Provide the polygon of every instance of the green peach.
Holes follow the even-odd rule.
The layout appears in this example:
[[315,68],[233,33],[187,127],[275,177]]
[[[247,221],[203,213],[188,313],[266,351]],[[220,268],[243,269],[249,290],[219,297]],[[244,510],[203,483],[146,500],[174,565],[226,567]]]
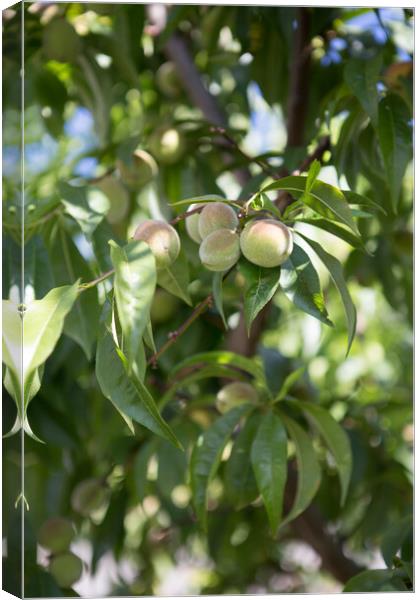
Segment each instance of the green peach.
[[258,399],[258,395],[253,386],[245,382],[233,382],[226,385],[217,393],[216,406],[220,413],[225,413],[235,407],[247,402],[256,402]]
[[83,572],[83,563],[79,557],[70,552],[65,552],[65,553],[54,556],[51,561],[49,566],[49,570],[59,586],[67,589],[74,585],[80,578]]
[[[202,243],[202,238],[200,234],[198,224],[199,226],[199,218],[200,214],[197,212],[190,216],[186,217],[185,224],[186,230],[190,238],[197,243]],[[200,204],[193,203],[188,207],[188,211],[194,210],[200,206]],[[205,206],[203,203],[201,206]]]
[[71,521],[67,519],[59,517],[52,517],[43,523],[38,533],[38,540],[39,544],[54,554],[67,550],[75,535],[75,529]]
[[199,254],[203,266],[212,271],[225,271],[231,268],[238,261],[240,254],[239,236],[233,231],[229,229],[219,229],[209,234],[200,245]]
[[259,266],[268,268],[278,266],[285,262],[292,252],[293,246],[293,238],[290,229],[285,225],[279,221],[272,219],[262,219],[248,222],[240,236],[240,246],[243,254],[249,261]]
[[166,268],[176,260],[180,251],[180,240],[177,231],[169,224],[165,222],[157,220],[146,220],[137,227],[134,234],[134,239],[145,241],[149,246],[155,258],[157,268]]
[[89,516],[104,505],[108,499],[109,495],[109,490],[100,479],[94,478],[90,478],[80,482],[75,488],[71,496],[71,503],[73,510],[83,516]]
[[222,202],[213,202],[207,204],[199,214],[198,226],[199,234],[203,240],[210,234],[220,229],[228,229],[235,230],[239,223],[236,213],[232,207]]

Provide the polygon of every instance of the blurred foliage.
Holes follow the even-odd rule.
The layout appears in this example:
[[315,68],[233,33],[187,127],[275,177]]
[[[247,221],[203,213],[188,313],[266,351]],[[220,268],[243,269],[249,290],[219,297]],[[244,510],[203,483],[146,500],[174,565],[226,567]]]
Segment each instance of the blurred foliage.
[[[126,372],[114,352],[115,370],[95,357],[96,347],[114,342],[108,330],[111,283],[107,278],[70,299],[75,281],[90,282],[123,261],[115,245],[110,255],[109,239],[122,247],[145,218],[170,220],[187,208],[174,202],[210,194],[234,200],[251,198],[257,210],[272,204],[281,185],[260,169],[261,160],[270,170],[295,170],[325,135],[331,137],[330,149],[323,153],[312,186],[324,182],[360,196],[345,196],[346,214],[337,220],[314,200],[307,178],[300,178],[295,229],[341,262],[344,275],[339,295],[328,276],[335,268],[306,244],[300,259],[316,267],[333,327],[329,327],[325,305],[296,301],[300,287],[274,293],[252,365],[262,365],[261,395],[278,397],[280,407],[310,442],[309,458],[323,466],[313,502],[329,531],[344,543],[345,553],[367,570],[348,581],[346,591],[408,590],[412,584],[412,420],[413,222],[412,109],[413,13],[407,9],[308,8],[310,76],[302,146],[287,146],[287,123],[297,8],[182,5],[34,3],[24,5],[24,103],[21,107],[20,70],[21,4],[3,12],[3,298],[46,316],[60,303],[63,329],[51,331],[49,347],[32,345],[31,380],[25,388],[24,457],[13,395],[21,392],[5,359],[3,432],[16,432],[3,440],[3,529],[7,544],[4,571],[4,588],[18,595],[20,566],[20,509],[25,504],[25,592],[27,596],[280,593],[341,591],[343,582],[334,578],[307,540],[299,538],[291,520],[277,531],[276,510],[267,512],[276,533],[273,537],[252,470],[244,472],[239,458],[242,446],[248,454],[258,424],[250,419],[239,435],[232,422],[233,438],[220,447],[219,466],[207,489],[207,535],[198,524],[191,456],[221,423],[215,407],[216,394],[233,372],[208,362],[209,379],[185,378],[166,397],[178,367],[198,353],[223,351],[256,277],[245,261],[223,284],[224,329],[219,302],[201,315],[138,381],[132,381],[144,404],[126,409],[114,399]],[[134,358],[138,369],[190,315],[193,307],[215,289],[212,274],[203,268],[182,220],[177,227],[183,245],[173,285],[161,276],[151,306],[151,329],[143,332],[145,350]],[[68,517],[78,531],[72,550],[85,561],[84,575],[72,590],[60,589],[48,571],[48,554],[36,544],[37,531],[50,516]],[[167,55],[167,41],[180,34],[205,87],[224,111],[233,144],[221,148],[207,120],[185,91],[180,74]],[[341,454],[313,422],[302,419],[306,405],[322,409],[345,438]],[[292,473],[296,473],[297,438],[270,430]],[[340,485],[351,471],[342,466],[349,438],[353,463],[345,504],[340,504]],[[88,509],[80,511],[76,490],[87,479],[95,483]],[[342,288],[349,289],[358,315],[351,353],[346,355],[352,307]],[[66,305],[45,296],[56,287],[66,292]],[[250,169],[251,178],[244,186],[234,177],[235,169]],[[180,440],[183,452],[155,433]],[[150,395],[163,414],[145,409]],[[21,122],[24,126],[24,167],[21,173]],[[132,388],[125,387],[118,397],[124,404]],[[255,193],[271,184],[270,198]],[[353,219],[361,234],[354,244]],[[20,263],[23,222],[24,262]],[[21,469],[24,473],[24,499],[21,495]],[[250,378],[240,367],[236,377]],[[117,338],[127,325],[120,320]],[[132,285],[130,294],[143,302]]]

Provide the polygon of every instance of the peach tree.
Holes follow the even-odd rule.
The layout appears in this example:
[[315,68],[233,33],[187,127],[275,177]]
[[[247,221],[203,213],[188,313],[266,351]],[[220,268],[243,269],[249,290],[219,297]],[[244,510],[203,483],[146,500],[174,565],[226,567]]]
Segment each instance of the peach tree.
[[[323,571],[347,591],[412,590],[412,544],[410,456],[412,281],[412,55],[409,44],[413,17],[409,9],[388,13],[372,9],[137,5],[63,3],[25,6],[21,30],[22,7],[4,13],[5,93],[4,105],[6,166],[3,188],[3,378],[6,411],[3,453],[6,485],[6,589],[20,590],[19,518],[25,514],[25,593],[36,596],[83,595],[107,553],[131,563],[131,575],[111,584],[106,594],[142,595],[161,592],[158,559],[197,544],[215,569],[204,577],[197,593],[285,591],[274,577],[288,573],[282,546],[295,536],[317,551]],[[18,37],[24,34],[25,104],[20,104]],[[384,568],[364,570],[370,563],[372,548],[381,548]],[[292,592],[305,588],[302,568],[295,565]],[[22,442],[25,472],[23,489],[16,455]],[[24,114],[25,147],[19,148],[19,115]],[[77,549],[81,539],[90,543],[89,558]],[[44,554],[36,559],[37,543]]]

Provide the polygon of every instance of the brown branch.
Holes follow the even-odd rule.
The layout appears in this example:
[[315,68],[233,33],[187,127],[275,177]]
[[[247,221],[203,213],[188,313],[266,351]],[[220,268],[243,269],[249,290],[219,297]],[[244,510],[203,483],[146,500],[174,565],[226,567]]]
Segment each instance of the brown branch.
[[292,59],[290,65],[290,72],[289,91],[287,107],[287,140],[288,146],[299,146],[303,145],[304,139],[304,131],[310,80],[309,74],[311,54],[306,50],[310,42],[310,13],[308,8],[300,7],[298,9],[297,28],[294,36],[292,54]]

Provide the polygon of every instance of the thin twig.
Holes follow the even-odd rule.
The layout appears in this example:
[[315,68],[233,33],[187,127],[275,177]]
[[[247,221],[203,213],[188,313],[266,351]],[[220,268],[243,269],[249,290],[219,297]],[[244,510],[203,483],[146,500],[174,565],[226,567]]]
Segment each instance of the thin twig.
[[112,269],[102,274],[95,279],[79,286],[79,292],[82,292],[97,285],[97,284],[101,282],[109,277],[114,274],[115,270],[116,269]]

